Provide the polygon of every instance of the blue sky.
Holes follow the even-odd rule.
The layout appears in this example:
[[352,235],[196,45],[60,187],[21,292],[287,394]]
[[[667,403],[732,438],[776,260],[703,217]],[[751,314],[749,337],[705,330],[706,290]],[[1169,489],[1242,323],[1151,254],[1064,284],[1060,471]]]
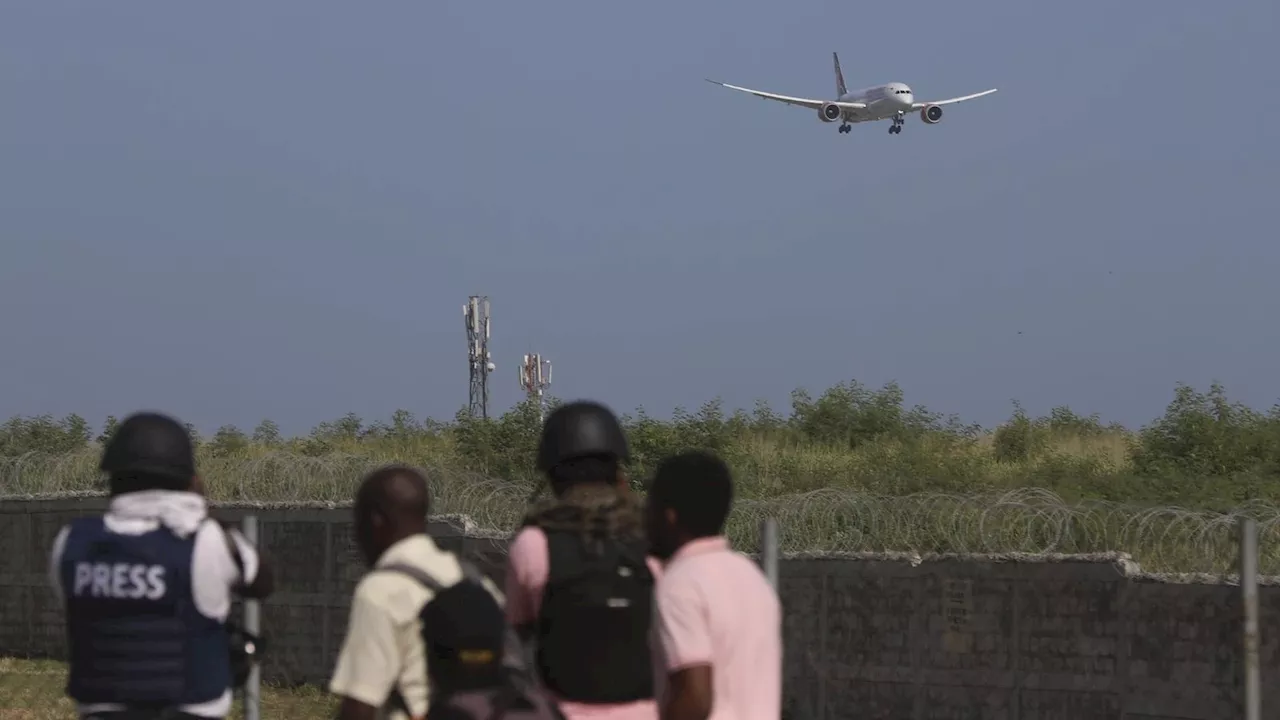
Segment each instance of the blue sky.
[[[1007,416],[1013,397],[1037,413],[1059,403],[1134,425],[1160,414],[1176,382],[1224,382],[1232,396],[1264,408],[1280,397],[1275,166],[1280,161],[1278,7],[1273,0],[1045,3],[987,0],[963,3],[707,2],[596,3],[352,2],[94,3],[41,0],[0,6],[0,378],[0,415],[79,412],[95,422],[142,407],[166,409],[204,429],[272,417],[291,433],[350,411],[385,418],[397,407],[448,418],[468,399],[461,306],[469,294],[489,294],[493,306],[494,410],[516,402],[519,355],[538,350],[555,363],[553,395],[598,398],[624,411],[642,405],[659,416],[719,396],[732,408],[764,398],[783,408],[793,387],[821,389],[841,380],[899,381],[912,401],[991,425]],[[876,123],[842,136],[811,113],[707,85],[704,77],[800,96],[832,94],[831,50],[839,51],[849,87],[902,80],[927,100],[1000,87],[997,95],[952,107],[936,127],[911,118],[900,137]]]

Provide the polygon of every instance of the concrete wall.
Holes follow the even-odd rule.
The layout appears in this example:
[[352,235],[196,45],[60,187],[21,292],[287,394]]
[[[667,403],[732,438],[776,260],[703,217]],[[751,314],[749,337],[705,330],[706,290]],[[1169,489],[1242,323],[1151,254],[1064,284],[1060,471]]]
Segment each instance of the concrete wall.
[[[781,595],[785,607],[786,717],[790,720],[836,720],[844,718],[1082,720],[1125,718],[1129,720],[1217,719],[1238,715],[1240,704],[1240,610],[1238,587],[1211,582],[1148,577],[1122,557],[1068,557],[1038,558],[849,556],[785,558],[781,565]],[[258,509],[264,543],[278,568],[281,592],[264,607],[264,624],[271,642],[267,678],[279,682],[324,682],[343,635],[349,594],[362,569],[352,544],[349,509]],[[101,511],[101,499],[2,503],[0,513],[0,654],[63,657],[65,644],[59,609],[52,604],[44,565],[48,546],[59,527],[75,515]],[[1280,705],[1280,587],[1270,584],[1262,589],[1264,714],[1273,718]],[[432,527],[444,546],[469,556],[496,576],[500,573],[504,542],[476,535],[457,518]],[[217,516],[237,520],[245,509],[218,508]]]

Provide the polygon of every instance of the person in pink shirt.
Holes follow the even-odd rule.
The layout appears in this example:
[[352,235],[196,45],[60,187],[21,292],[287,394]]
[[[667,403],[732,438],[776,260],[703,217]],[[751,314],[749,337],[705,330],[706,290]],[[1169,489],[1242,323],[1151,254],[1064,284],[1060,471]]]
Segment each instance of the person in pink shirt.
[[531,511],[509,547],[505,580],[507,620],[530,649],[540,680],[557,699],[566,720],[658,720],[654,690],[654,666],[649,642],[653,613],[653,588],[660,566],[648,553],[642,506],[629,489],[622,466],[630,457],[622,426],[610,410],[596,403],[576,402],[559,407],[545,421],[538,452],[538,469],[546,475],[555,499]]
[[734,485],[728,467],[718,458],[706,452],[688,452],[669,458],[659,465],[649,490],[647,516],[652,553],[664,559],[664,569],[655,591],[655,649],[666,676],[660,695],[660,720],[779,720],[781,712],[782,645],[780,601],[759,567],[748,557],[731,549],[722,532],[731,506]]

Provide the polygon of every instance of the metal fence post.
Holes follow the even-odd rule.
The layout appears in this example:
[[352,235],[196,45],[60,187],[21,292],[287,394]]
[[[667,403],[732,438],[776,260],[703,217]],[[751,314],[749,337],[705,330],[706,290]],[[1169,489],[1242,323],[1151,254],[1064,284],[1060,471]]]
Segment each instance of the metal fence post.
[[[245,720],[260,720],[260,667],[255,662],[251,667],[243,692],[243,708]],[[245,631],[256,636],[260,636],[260,602],[254,599],[244,599],[244,623]],[[257,515],[248,514],[243,517],[243,532],[246,539],[256,547],[259,547],[259,529]]]
[[1259,625],[1258,564],[1258,531],[1256,521],[1251,518],[1242,518],[1240,525],[1240,582],[1243,605],[1244,685],[1245,720],[1261,720],[1260,651]]
[[760,542],[761,548],[762,568],[770,584],[776,591],[778,587],[779,559],[779,531],[777,518],[767,517],[761,522],[761,538]]

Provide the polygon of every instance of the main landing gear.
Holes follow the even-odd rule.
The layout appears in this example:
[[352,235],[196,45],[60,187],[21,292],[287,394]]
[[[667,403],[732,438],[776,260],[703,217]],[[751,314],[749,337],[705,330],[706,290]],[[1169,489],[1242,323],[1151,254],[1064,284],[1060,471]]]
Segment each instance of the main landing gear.
[[900,111],[896,116],[892,118],[892,124],[888,130],[889,134],[900,134],[905,123],[905,118],[904,113]]
[[839,125],[838,132],[841,133],[849,133],[852,129],[850,124],[846,122],[840,126]]

